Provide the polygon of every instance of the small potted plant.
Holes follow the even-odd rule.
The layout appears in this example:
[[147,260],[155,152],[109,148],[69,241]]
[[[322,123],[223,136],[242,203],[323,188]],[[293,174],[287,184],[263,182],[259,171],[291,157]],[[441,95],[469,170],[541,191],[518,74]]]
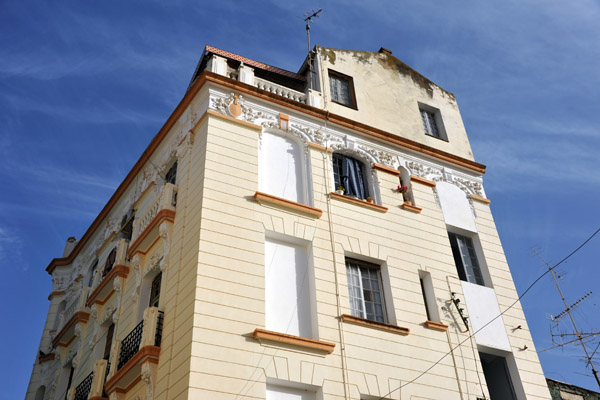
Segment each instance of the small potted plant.
[[402,194],[404,195],[405,194],[408,192],[408,187],[404,185],[398,185],[397,187],[397,191]]
[[344,195],[345,189],[343,186],[338,186],[336,190],[336,193],[340,195]]
[[374,203],[374,202],[373,198],[369,196],[370,197],[367,197],[366,201],[369,203]]

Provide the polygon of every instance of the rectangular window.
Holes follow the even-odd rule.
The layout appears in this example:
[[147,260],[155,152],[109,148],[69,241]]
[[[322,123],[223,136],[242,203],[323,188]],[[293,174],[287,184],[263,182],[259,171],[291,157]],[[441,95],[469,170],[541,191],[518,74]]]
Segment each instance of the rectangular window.
[[441,322],[434,291],[432,278],[430,273],[425,271],[419,271],[420,284],[423,296],[428,321],[437,322]]
[[267,330],[309,338],[313,337],[311,305],[311,279],[309,275],[307,247],[293,243],[267,238],[265,244],[265,326]]
[[316,400],[316,392],[309,389],[290,387],[271,384],[267,384],[266,391],[266,400]]
[[448,140],[441,116],[441,114],[439,110],[425,104],[419,103],[419,110],[425,134],[431,136],[447,141]]
[[367,188],[363,163],[355,159],[339,153],[334,153],[332,157],[333,164],[334,180],[336,191],[339,186],[344,187],[344,195],[354,197],[365,200],[369,195]]
[[170,168],[165,177],[165,181],[174,185],[176,184],[177,168],[177,161],[176,161],[171,168]]
[[387,323],[380,270],[380,266],[353,259],[346,259],[346,266],[351,313],[354,316],[374,321]]
[[451,245],[452,251],[459,276],[461,280],[480,285],[485,286],[485,284],[479,262],[478,261],[474,245],[472,238],[450,232],[448,232]]
[[479,354],[485,378],[491,399],[517,400],[517,398],[507,363],[506,357],[497,356],[480,352]]
[[331,99],[333,102],[347,106],[356,109],[356,103],[352,77],[347,76],[331,70],[329,70],[329,76]]
[[437,129],[437,124],[435,120],[435,115],[428,111],[424,110],[420,110],[424,128],[426,134],[432,136],[440,138],[438,127]]
[[161,285],[162,273],[160,273],[153,279],[151,287],[150,296],[149,307],[158,307],[160,299],[160,293]]

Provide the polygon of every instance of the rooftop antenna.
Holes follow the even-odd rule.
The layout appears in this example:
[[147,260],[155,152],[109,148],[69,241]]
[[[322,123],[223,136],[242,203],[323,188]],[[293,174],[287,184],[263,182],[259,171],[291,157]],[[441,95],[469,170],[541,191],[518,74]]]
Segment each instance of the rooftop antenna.
[[309,72],[309,87],[311,90],[313,89],[312,84],[312,74],[313,76],[312,67],[312,56],[310,44],[310,23],[312,23],[314,18],[318,18],[318,14],[323,11],[321,8],[316,11],[312,10],[312,14],[305,13],[304,16],[306,17],[304,20],[306,23],[307,38],[308,42]]
[[[551,327],[551,333],[554,341],[554,337],[558,337],[565,338],[572,337],[572,339],[551,348],[562,347],[570,343],[581,345],[582,348],[585,354],[586,366],[590,366],[593,374],[599,387],[600,387],[600,378],[593,362],[593,357],[597,349],[590,355],[586,346],[586,344],[595,339],[599,332],[590,332],[588,333],[579,331],[571,311],[592,293],[588,293],[569,306],[560,287],[554,268],[544,259],[538,251],[532,249],[532,251],[548,268],[552,275],[555,284],[564,305],[565,309],[556,316],[551,319],[558,325],[560,318],[568,316],[575,332],[571,333],[564,333],[554,334]],[[591,340],[583,341],[591,336]]]

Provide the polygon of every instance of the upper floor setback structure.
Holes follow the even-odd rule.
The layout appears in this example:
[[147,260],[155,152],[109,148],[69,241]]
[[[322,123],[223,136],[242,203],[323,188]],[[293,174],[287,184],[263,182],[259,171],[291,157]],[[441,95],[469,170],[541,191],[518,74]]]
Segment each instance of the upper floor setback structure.
[[[378,398],[530,400],[550,398],[489,207],[483,184],[484,165],[475,162],[454,96],[393,57],[390,51],[360,52],[316,47],[297,74],[209,46],[205,48],[185,95],[81,239],[69,238],[62,256],[51,261],[46,270],[53,277],[49,308],[26,399],[110,400],[202,398],[317,399],[337,398],[371,400]],[[403,386],[442,358],[437,367],[400,391]]]
[[[46,269],[51,274],[56,266],[69,265],[93,233],[104,223],[105,235],[116,230],[117,220],[105,221],[106,217],[135,179],[141,175],[143,182],[136,192],[160,175],[147,161],[156,158],[161,162],[158,172],[165,172],[186,140],[190,142],[192,129],[206,113],[216,113],[264,128],[283,128],[296,134],[302,141],[333,149],[347,149],[358,152],[372,163],[396,169],[403,167],[411,175],[431,180],[453,182],[469,195],[485,198],[482,180],[486,165],[475,162],[455,97],[393,56],[390,50],[381,48],[378,53],[332,49],[315,46],[313,63],[314,89],[308,87],[308,58],[298,73],[294,73],[210,46],[206,46],[184,97],[82,238],[65,257],[54,259]],[[177,131],[177,136],[164,143],[171,131]],[[263,108],[268,102],[276,106],[269,110]],[[282,116],[279,111],[294,112]]]

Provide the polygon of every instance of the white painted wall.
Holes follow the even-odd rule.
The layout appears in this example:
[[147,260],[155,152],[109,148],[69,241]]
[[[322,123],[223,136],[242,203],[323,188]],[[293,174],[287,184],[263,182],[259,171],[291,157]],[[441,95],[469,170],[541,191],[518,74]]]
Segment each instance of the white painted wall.
[[478,333],[475,334],[476,344],[511,352],[511,348],[503,321],[502,316],[496,319],[480,331],[476,332],[495,317],[499,315],[500,311],[495,292],[492,288],[487,287],[463,281],[461,281],[465,301],[469,316],[471,330]]
[[266,400],[315,400],[316,397],[316,393],[311,391],[300,389],[274,385],[267,384],[266,395]]
[[300,203],[306,203],[306,191],[303,182],[303,172],[302,153],[299,145],[294,141],[277,134],[265,132],[262,137],[260,162],[259,191]]
[[265,241],[265,273],[266,329],[273,331],[310,338],[312,337],[312,326],[310,300],[310,278],[308,268],[308,259],[307,248],[303,246],[268,238]]
[[477,229],[472,211],[465,193],[456,186],[446,182],[438,182],[436,186],[446,225],[451,225],[472,232],[477,232]]

